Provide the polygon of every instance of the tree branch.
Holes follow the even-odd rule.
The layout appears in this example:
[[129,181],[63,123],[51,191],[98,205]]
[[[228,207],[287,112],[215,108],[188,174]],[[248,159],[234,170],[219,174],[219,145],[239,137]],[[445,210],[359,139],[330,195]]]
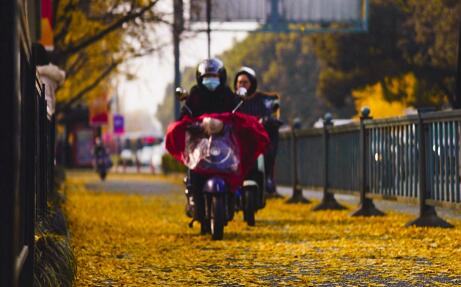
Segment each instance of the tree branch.
[[69,27],[72,21],[72,15],[71,11],[75,9],[77,5],[73,0],[69,0],[68,4],[63,8],[64,13],[62,13],[58,20],[57,14],[58,10],[59,0],[55,0],[55,5],[57,5],[53,7],[53,23],[54,21],[53,27],[57,27],[56,24],[58,22],[62,22],[61,26],[60,24],[61,30],[59,31],[55,31],[57,32],[54,36],[54,43],[59,43],[65,36],[68,32],[69,31]]
[[441,84],[439,81],[438,86],[446,95],[448,99],[449,103],[452,108],[456,108],[455,106],[456,102],[455,97],[455,93],[451,91],[450,90],[447,86],[442,83]]
[[78,58],[72,63],[70,67],[66,68],[66,77],[69,78],[70,78],[83,68],[88,61],[88,55],[85,54],[87,53],[79,53]]
[[52,7],[53,11],[52,18],[52,27],[56,27],[57,18],[57,14],[58,8],[60,5],[60,0],[53,0],[52,5],[53,5]]
[[55,34],[54,39],[54,43],[60,43],[60,42],[65,36],[69,31],[69,27],[72,19],[72,17],[67,17],[64,21],[64,22],[61,29],[58,33]]
[[113,70],[122,62],[120,61],[116,61],[118,62],[114,62],[105,69],[92,83],[85,87],[81,90],[74,96],[71,99],[59,106],[58,105],[57,113],[60,113],[69,110],[75,103],[79,101],[92,90],[98,86],[104,79],[108,77]]
[[141,16],[153,7],[159,0],[155,0],[135,13],[130,13],[124,16],[105,28],[105,29],[99,31],[95,34],[88,37],[82,40],[78,43],[74,45],[75,44],[70,44],[63,50],[56,52],[56,59],[62,59],[83,49],[96,42],[112,32],[113,32],[120,28],[124,23],[129,22]]
[[141,53],[134,53],[131,57],[120,60],[114,62],[109,66],[90,84],[79,91],[76,95],[72,97],[66,102],[62,104],[57,107],[57,113],[64,112],[68,110],[76,103],[82,100],[89,92],[95,88],[106,78],[111,74],[111,72],[124,62],[151,54],[159,49],[159,47],[155,48],[151,48],[146,50]]

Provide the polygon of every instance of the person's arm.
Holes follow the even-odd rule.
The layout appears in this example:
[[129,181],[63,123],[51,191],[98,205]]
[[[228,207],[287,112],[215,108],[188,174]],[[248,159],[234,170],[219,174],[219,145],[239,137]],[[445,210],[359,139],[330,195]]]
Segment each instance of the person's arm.
[[198,102],[199,96],[198,88],[199,87],[196,86],[192,87],[188,97],[187,98],[185,102],[185,103],[181,109],[181,112],[178,120],[182,119],[185,115],[191,116],[191,117],[195,116],[196,104]]
[[240,97],[239,97],[228,87],[227,86],[225,91],[226,97],[227,100],[228,98],[226,110],[228,111],[232,111],[240,102]]
[[191,112],[193,111],[190,108],[190,102],[189,104],[187,99],[186,102],[182,108],[181,106],[181,109],[180,114],[178,119],[175,120],[181,120],[184,116],[188,115],[186,116],[192,116]]

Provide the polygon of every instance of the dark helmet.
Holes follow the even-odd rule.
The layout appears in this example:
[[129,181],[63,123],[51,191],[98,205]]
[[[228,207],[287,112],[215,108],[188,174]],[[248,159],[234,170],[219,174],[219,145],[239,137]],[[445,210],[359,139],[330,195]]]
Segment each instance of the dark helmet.
[[201,85],[202,83],[203,77],[207,75],[214,75],[219,77],[220,81],[220,85],[222,85],[226,83],[227,79],[227,74],[226,70],[222,61],[216,58],[212,58],[210,59],[206,59],[204,60],[198,65],[196,73],[196,79],[198,84]]
[[251,85],[250,89],[248,90],[248,94],[251,95],[257,90],[257,80],[255,71],[253,69],[244,66],[239,69],[234,79],[234,89],[236,88],[237,82],[238,77],[243,74],[247,76],[250,81]]

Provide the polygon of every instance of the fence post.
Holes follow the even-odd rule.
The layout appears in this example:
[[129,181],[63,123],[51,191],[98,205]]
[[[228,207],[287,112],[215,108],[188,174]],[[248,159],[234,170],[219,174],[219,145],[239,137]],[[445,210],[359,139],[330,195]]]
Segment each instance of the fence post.
[[39,220],[42,220],[46,217],[48,184],[47,178],[48,174],[48,165],[47,142],[47,106],[45,96],[45,86],[43,85],[41,94],[38,101],[39,107],[40,134],[38,138],[39,152],[39,169],[38,173],[40,190],[39,191],[38,212]]
[[458,32],[458,47],[457,58],[458,62],[457,63],[457,68],[456,91],[453,108],[457,109],[461,109],[461,20],[459,21]]
[[300,129],[301,125],[299,118],[295,118],[292,123],[291,128],[291,144],[292,166],[292,179],[293,193],[291,198],[286,201],[286,203],[310,203],[310,201],[304,197],[302,193],[302,189],[299,185],[298,174],[298,161],[297,142],[297,138],[296,131]]
[[367,167],[369,158],[369,149],[368,140],[369,136],[368,132],[365,128],[365,120],[372,118],[369,116],[370,112],[369,108],[365,107],[361,109],[360,126],[360,188],[360,205],[358,209],[350,215],[353,216],[382,216],[386,214],[376,208],[372,200],[372,199],[366,197],[366,193],[369,192],[369,176]]
[[44,111],[43,118],[43,124],[44,128],[43,133],[41,136],[44,143],[44,160],[43,165],[45,178],[43,178],[44,182],[44,187],[42,207],[42,214],[43,218],[46,218],[48,211],[48,196],[50,193],[50,161],[51,157],[50,150],[50,123],[48,118],[47,105],[45,83],[42,85],[43,111]]
[[51,115],[49,133],[50,142],[49,146],[50,150],[50,154],[49,158],[50,162],[50,166],[49,168],[50,174],[49,178],[50,182],[50,186],[49,188],[51,192],[51,194],[55,194],[54,192],[55,184],[54,186],[55,178],[55,170],[56,148],[56,119],[54,114]]
[[338,203],[335,198],[333,193],[329,192],[329,171],[328,173],[329,167],[329,130],[328,132],[329,127],[333,126],[332,117],[331,113],[326,113],[323,120],[323,127],[324,149],[324,163],[323,172],[324,176],[323,197],[321,202],[316,206],[312,209],[313,211],[328,210],[342,210],[347,209]]
[[426,199],[428,198],[427,187],[427,174],[426,169],[427,165],[426,154],[426,149],[427,141],[426,132],[428,128],[424,125],[422,118],[423,111],[419,110],[418,113],[418,137],[419,153],[418,151],[419,161],[418,160],[419,169],[419,217],[416,219],[406,224],[406,226],[431,227],[435,227],[452,228],[453,226],[438,216],[436,212],[435,207],[426,204]]

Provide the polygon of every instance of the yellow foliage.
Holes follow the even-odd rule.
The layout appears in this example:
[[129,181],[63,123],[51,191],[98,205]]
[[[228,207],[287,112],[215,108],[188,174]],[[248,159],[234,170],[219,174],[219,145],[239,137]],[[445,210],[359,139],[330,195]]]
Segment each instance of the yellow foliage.
[[[67,78],[63,85],[58,91],[56,95],[57,102],[65,102],[87,87],[94,82],[111,63],[118,60],[123,56],[120,52],[123,45],[123,30],[116,30],[77,53],[70,55],[62,65],[67,74]],[[69,25],[64,21],[57,21],[56,34],[62,30],[67,31],[64,38],[59,42],[54,44],[60,49],[66,49],[81,42],[95,34],[106,27],[109,23],[104,24],[100,21],[94,20],[82,10],[77,9],[70,11],[65,11],[66,3],[73,0],[64,0],[58,7],[58,16],[70,14],[72,20]],[[110,81],[110,76],[87,94],[84,99],[91,99],[97,97],[103,93],[107,93]],[[91,9],[96,13],[102,9],[106,9],[108,4],[103,1],[91,2]],[[73,70],[77,70],[76,74]]]
[[[89,85],[110,65],[114,58],[115,53],[121,43],[120,36],[117,32],[112,35],[109,35],[107,40],[103,40],[92,45],[83,52],[88,59],[83,68],[77,73],[73,75],[65,81],[63,86],[59,90],[57,94],[57,101],[60,102],[65,101],[76,95],[76,94]],[[104,93],[107,93],[110,88],[109,79],[111,78],[108,78],[103,81],[94,89],[87,94],[86,99],[89,100],[99,96]],[[77,55],[71,57],[66,66],[72,66],[79,56]]]
[[[85,189],[84,182],[97,180],[95,175],[73,173],[66,182],[67,201],[65,207],[70,224],[72,243],[78,264],[77,281],[75,286],[459,286],[461,282],[461,233],[459,221],[451,221],[458,227],[449,229],[403,227],[413,216],[391,213],[384,217],[366,218],[350,217],[348,211],[311,212],[312,205],[287,205],[281,200],[271,200],[263,211],[257,213],[257,227],[250,228],[241,220],[241,213],[226,227],[224,241],[211,241],[209,236],[199,236],[197,226],[190,230],[187,226],[188,219],[184,214],[184,195],[179,184],[166,195],[142,195],[89,191]],[[157,180],[153,178],[112,177],[108,180]]]
[[371,111],[371,115],[375,118],[380,118],[398,116],[404,115],[407,110],[412,107],[412,104],[415,100],[415,93],[416,79],[413,74],[407,74],[402,77],[386,79],[386,85],[390,92],[394,94],[400,94],[402,95],[399,100],[390,101],[385,99],[383,84],[379,82],[373,85],[370,85],[362,89],[356,90],[352,93],[355,103],[356,110],[359,112],[356,116],[356,118],[360,116],[361,107],[369,107]]

